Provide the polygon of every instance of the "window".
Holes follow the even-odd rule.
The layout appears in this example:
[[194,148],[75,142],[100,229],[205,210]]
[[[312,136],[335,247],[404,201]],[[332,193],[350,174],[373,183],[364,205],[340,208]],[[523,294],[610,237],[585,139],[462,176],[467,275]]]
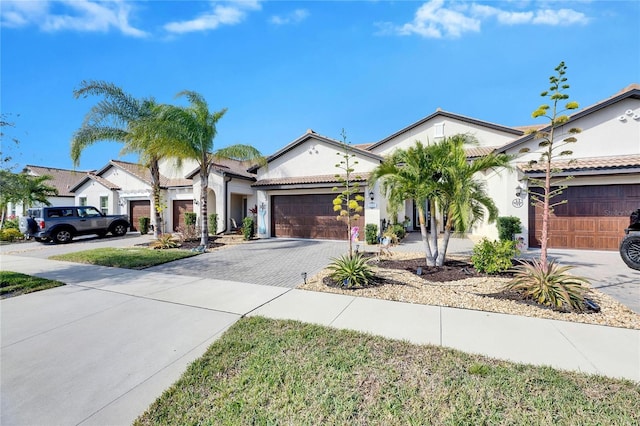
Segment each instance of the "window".
[[104,215],[108,214],[108,196],[101,196],[100,199],[100,210]]
[[434,125],[434,137],[437,138],[442,138],[445,136],[444,131],[444,127],[445,123],[438,123]]
[[85,197],[79,197],[79,205],[82,206],[86,206],[87,204],[87,198]]

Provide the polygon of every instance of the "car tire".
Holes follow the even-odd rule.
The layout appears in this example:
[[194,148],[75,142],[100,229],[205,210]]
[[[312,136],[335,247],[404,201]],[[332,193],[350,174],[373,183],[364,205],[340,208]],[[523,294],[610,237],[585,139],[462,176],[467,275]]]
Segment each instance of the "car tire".
[[67,228],[61,228],[57,230],[56,230],[54,234],[53,235],[53,239],[54,243],[59,244],[65,244],[71,242],[73,238],[73,234],[71,230]]
[[116,236],[122,236],[126,234],[128,229],[128,228],[127,224],[123,223],[117,223],[112,226],[111,233]]
[[633,269],[640,270],[640,234],[632,234],[625,236],[621,243],[620,248],[620,254],[623,260],[627,266]]

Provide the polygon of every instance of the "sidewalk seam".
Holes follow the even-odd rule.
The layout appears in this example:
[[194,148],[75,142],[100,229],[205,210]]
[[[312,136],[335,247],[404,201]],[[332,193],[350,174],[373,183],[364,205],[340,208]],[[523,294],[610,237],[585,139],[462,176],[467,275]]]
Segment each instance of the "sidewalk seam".
[[287,294],[293,290],[295,290],[295,288],[290,288],[284,292],[276,296],[269,300],[268,300],[245,313],[240,315],[240,318],[243,318],[255,311],[266,305]]
[[345,312],[356,299],[357,298],[352,296],[351,295],[352,299],[336,316],[330,321],[329,326],[332,326],[335,321]]

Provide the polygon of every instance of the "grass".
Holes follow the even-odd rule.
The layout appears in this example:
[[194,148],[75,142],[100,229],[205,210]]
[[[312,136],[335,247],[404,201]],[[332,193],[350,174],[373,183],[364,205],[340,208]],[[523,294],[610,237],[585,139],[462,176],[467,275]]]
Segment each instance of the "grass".
[[65,285],[64,283],[57,281],[37,277],[9,271],[0,271],[0,298],[6,298],[34,292]]
[[51,256],[50,259],[105,266],[133,269],[141,269],[196,255],[199,253],[183,250],[154,250],[146,248],[99,248],[90,250],[83,251],[59,255]]
[[552,424],[637,424],[640,420],[640,386],[632,382],[495,360],[440,347],[415,345],[359,333],[290,321],[278,321],[256,317],[241,319],[207,350],[205,355],[190,365],[184,375],[136,420],[135,425],[173,424],[178,425],[212,424],[219,425],[257,424],[262,425],[313,425],[317,424],[360,425],[407,425],[440,424],[444,425],[511,424],[543,425]]

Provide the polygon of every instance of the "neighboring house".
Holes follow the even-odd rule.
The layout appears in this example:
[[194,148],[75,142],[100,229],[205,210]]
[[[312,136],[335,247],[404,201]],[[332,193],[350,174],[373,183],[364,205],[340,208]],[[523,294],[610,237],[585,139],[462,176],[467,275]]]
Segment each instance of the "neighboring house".
[[[560,162],[555,165],[565,173],[575,176],[562,196],[569,200],[568,204],[556,208],[551,224],[551,247],[557,247],[613,250],[617,248],[632,211],[640,207],[640,85],[634,84],[606,100],[573,114],[565,127],[578,127],[583,130],[572,147],[574,163]],[[363,224],[372,223],[380,226],[383,219],[391,220],[378,187],[370,188],[365,185],[368,174],[386,156],[396,149],[409,147],[417,141],[427,144],[460,133],[473,135],[480,145],[467,150],[470,159],[492,152],[503,152],[514,155],[513,170],[491,171],[482,174],[501,216],[513,215],[521,218],[525,243],[539,247],[540,212],[529,204],[527,177],[541,175],[540,169],[527,167],[529,160],[540,157],[537,141],[522,128],[511,128],[439,110],[434,113],[373,144],[352,146],[357,162],[356,171],[361,177],[365,206]],[[266,166],[249,169],[258,176],[254,184],[259,208],[258,226],[260,237],[346,238],[344,225],[337,221],[330,202],[337,194],[330,189],[338,184],[334,174],[341,172],[334,166],[343,150],[340,142],[309,131],[268,158]],[[495,224],[482,223],[471,230],[470,237],[498,238]],[[410,226],[416,228],[415,208],[409,200],[398,219],[410,218]],[[528,154],[518,154],[524,146],[532,151]],[[548,123],[543,123],[529,128],[540,128]]]
[[[115,160],[111,160],[106,166],[96,172],[87,173],[71,190],[75,195],[75,203],[79,205],[93,205],[106,214],[128,214],[131,221],[131,230],[137,230],[139,217],[152,217],[153,209],[150,172],[147,168],[138,164]],[[193,202],[192,181],[179,177],[167,177],[163,172],[170,168],[169,163],[164,163],[165,167],[161,167],[161,213],[163,232],[171,232],[184,225],[184,213],[193,211]]]
[[[46,181],[45,184],[56,188],[58,192],[58,196],[53,196],[48,198],[49,203],[53,206],[74,205],[74,195],[70,190],[82,179],[83,179],[87,172],[31,165],[26,165],[21,172],[34,176],[48,176],[52,179]],[[9,216],[22,215],[25,208],[34,207],[39,207],[41,203],[37,203],[33,206],[24,206],[20,203],[13,204],[9,203],[8,210]]]
[[[229,159],[212,159],[207,191],[207,214],[210,215],[214,213],[218,214],[217,233],[234,231],[234,222],[238,227],[242,226],[242,219],[250,215],[249,211],[257,205],[255,190],[251,187],[256,179],[255,174],[247,170],[251,164]],[[196,205],[195,211],[199,212],[198,204],[201,190],[199,170],[198,166],[185,176],[193,180],[193,198]]]

